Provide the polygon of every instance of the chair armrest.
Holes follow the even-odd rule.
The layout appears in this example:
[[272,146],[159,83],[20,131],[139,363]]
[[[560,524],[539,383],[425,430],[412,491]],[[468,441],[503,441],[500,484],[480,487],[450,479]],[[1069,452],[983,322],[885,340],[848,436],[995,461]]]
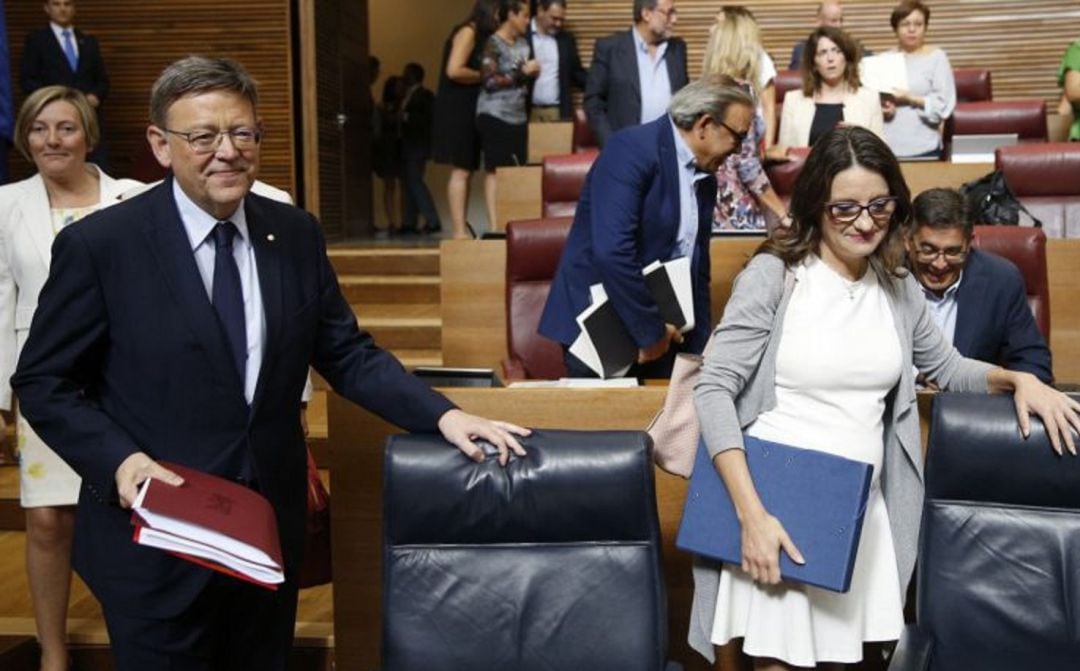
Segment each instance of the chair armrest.
[[527,379],[527,375],[522,360],[515,358],[503,359],[501,363],[502,380],[507,382]]
[[890,660],[888,671],[925,671],[929,670],[933,641],[931,636],[913,624],[909,624],[904,629]]

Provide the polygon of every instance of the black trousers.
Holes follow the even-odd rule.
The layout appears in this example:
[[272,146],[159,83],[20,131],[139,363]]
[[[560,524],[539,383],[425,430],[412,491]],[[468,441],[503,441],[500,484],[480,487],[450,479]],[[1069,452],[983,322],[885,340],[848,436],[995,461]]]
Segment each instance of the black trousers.
[[208,585],[188,609],[175,617],[163,620],[134,617],[104,608],[116,671],[284,671],[293,640],[297,602],[297,588],[290,584],[280,586],[276,592],[221,574],[215,574]]
[[425,221],[425,225],[428,230],[440,230],[441,222],[430,191],[424,180],[424,174],[428,156],[423,147],[415,147],[405,142],[402,149],[402,161],[403,181],[405,189],[404,220],[402,226],[406,229],[418,229],[418,216],[422,215]]

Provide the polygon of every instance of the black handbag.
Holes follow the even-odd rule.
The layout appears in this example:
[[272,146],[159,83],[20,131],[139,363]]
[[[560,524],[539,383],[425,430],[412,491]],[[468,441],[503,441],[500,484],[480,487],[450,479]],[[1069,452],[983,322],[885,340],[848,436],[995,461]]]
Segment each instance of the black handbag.
[[976,180],[963,184],[959,192],[965,197],[970,213],[977,223],[993,225],[1018,225],[1020,212],[1024,212],[1032,221],[1034,227],[1042,228],[1042,222],[1029,212],[1013,193],[1009,187],[1002,171],[994,171]]

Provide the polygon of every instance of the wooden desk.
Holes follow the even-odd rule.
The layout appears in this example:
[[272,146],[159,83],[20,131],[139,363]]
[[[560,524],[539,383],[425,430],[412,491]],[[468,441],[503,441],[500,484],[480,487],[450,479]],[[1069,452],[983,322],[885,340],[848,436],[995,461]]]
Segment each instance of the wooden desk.
[[[448,366],[497,368],[506,355],[505,267],[505,242],[500,240],[476,241],[448,241],[442,243],[441,263],[442,273],[443,362]],[[1075,298],[1080,292],[1080,239],[1052,239],[1047,241],[1047,257],[1050,286],[1051,332],[1050,344],[1056,379],[1068,381],[1080,380],[1080,305]],[[712,315],[714,322],[719,320],[731,290],[732,281],[759,244],[761,239],[716,238],[711,241]]]
[[[542,172],[539,165],[497,169],[498,186],[496,207],[497,219],[496,231],[504,231],[507,221],[541,217],[542,207],[541,182]],[[901,163],[901,169],[913,197],[926,189],[934,187],[957,187],[993,171],[993,164],[953,164],[946,161]],[[534,162],[532,155],[533,148],[530,140],[530,163]]]
[[492,231],[501,232],[506,231],[506,222],[515,220],[539,218],[542,213],[542,196],[541,191],[542,167],[531,166],[505,167],[496,169],[496,221]]
[[533,123],[528,124],[528,154],[527,163],[531,165],[541,164],[545,156],[567,154],[572,153],[573,143],[573,122]]
[[[381,619],[382,501],[383,448],[386,437],[397,429],[331,392],[328,405],[329,441],[334,465],[331,474],[333,489],[332,524],[333,540],[335,653],[338,669],[373,669],[380,664]],[[593,430],[643,429],[662,405],[667,386],[646,386],[633,389],[594,390],[538,389],[445,389],[441,391],[466,411],[532,427]],[[710,667],[686,644],[693,587],[690,556],[673,547],[688,482],[656,468],[656,493],[663,543],[664,571],[668,600],[669,658],[682,663],[687,671],[704,671]],[[922,417],[928,416],[929,395],[920,395],[919,406]]]

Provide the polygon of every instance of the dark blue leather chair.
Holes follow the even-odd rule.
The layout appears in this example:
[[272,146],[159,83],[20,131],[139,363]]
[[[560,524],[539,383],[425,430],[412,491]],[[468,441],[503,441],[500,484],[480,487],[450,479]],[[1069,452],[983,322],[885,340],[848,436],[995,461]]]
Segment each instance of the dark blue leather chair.
[[667,623],[650,439],[642,432],[537,431],[526,440],[527,458],[513,458],[505,469],[497,465],[492,448],[485,463],[475,464],[438,436],[401,435],[391,438],[386,445],[384,483],[383,667],[386,671],[512,669],[516,671],[587,670],[655,671],[665,668]]
[[965,670],[1080,669],[1080,458],[1054,455],[1041,423],[1033,419],[1032,434],[1026,441],[1020,437],[1011,396],[941,394],[934,400],[926,468],[926,489],[918,570],[917,626],[907,628],[892,661],[890,671],[922,670],[943,671]]

